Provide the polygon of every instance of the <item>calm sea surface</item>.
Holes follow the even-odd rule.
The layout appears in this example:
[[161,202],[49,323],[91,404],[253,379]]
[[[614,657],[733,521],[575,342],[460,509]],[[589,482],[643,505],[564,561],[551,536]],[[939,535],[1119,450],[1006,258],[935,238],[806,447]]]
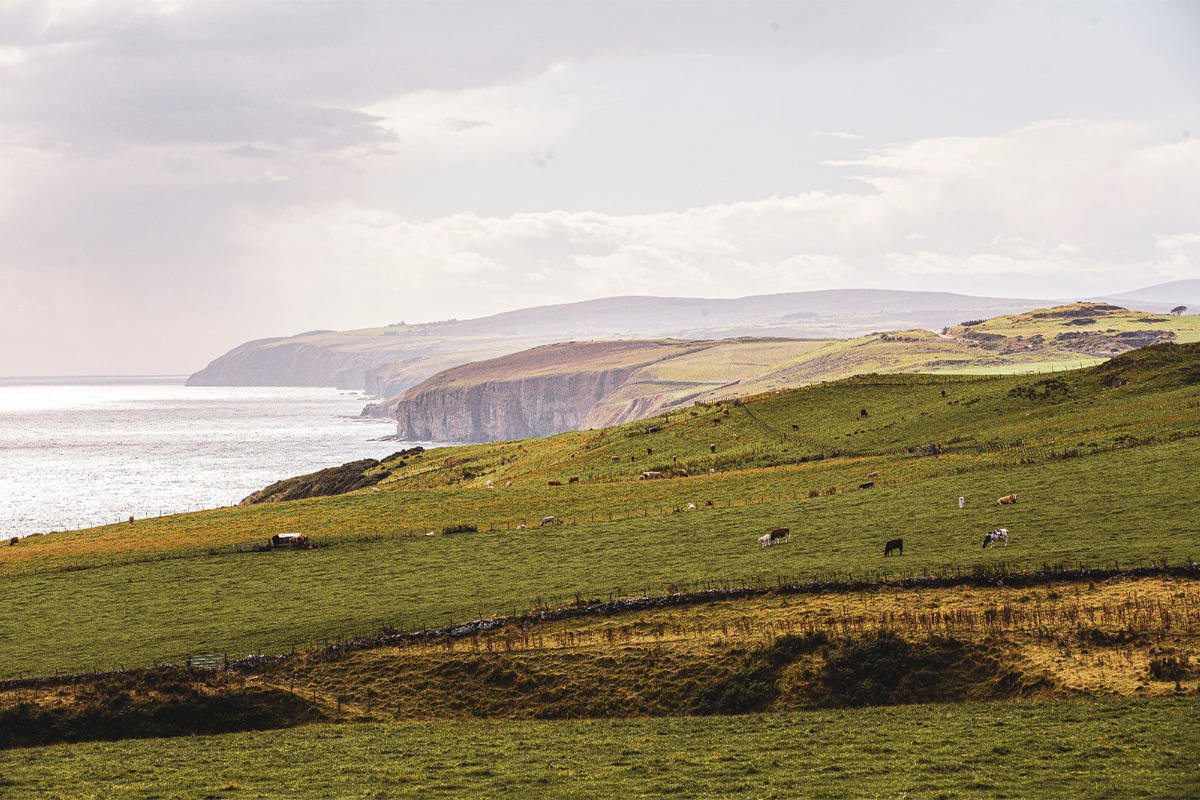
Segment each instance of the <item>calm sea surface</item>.
[[394,433],[394,422],[356,418],[367,399],[361,395],[325,388],[185,387],[183,378],[0,378],[0,537],[78,528],[122,519],[235,504],[248,494],[279,479],[366,457],[380,458],[411,444],[369,440]]

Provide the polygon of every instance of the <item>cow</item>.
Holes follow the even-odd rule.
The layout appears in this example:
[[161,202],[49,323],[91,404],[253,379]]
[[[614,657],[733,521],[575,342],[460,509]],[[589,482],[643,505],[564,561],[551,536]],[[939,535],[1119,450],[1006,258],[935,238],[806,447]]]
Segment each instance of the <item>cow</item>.
[[653,451],[652,448],[647,448],[647,455],[653,455]]
[[799,425],[797,424],[792,424],[792,430],[797,431],[799,430]]
[[696,505],[692,503],[688,503],[687,508],[687,510],[691,511],[692,510],[696,510]]
[[711,444],[709,445],[710,453],[715,453],[716,448],[716,444]]
[[889,556],[894,551],[898,551],[901,556],[903,555],[903,538],[896,538],[887,541],[885,544],[884,557]]
[[551,487],[560,487],[563,485],[561,481],[549,481],[548,484]]
[[506,481],[505,485],[506,487],[510,487],[513,485],[512,482],[513,481]]
[[1005,547],[1007,547],[1008,541],[1008,530],[1004,528],[989,531],[983,538],[982,548],[985,549],[989,544],[993,544],[1003,542]]
[[873,481],[860,484],[858,488],[863,490],[868,489],[873,489],[875,486],[874,480]]
[[737,434],[732,434],[732,439],[736,441],[739,438]]
[[17,545],[19,541],[19,537],[15,536],[14,536],[10,539],[9,544],[11,546],[15,546]]
[[620,456],[616,455],[614,455],[610,457],[611,462],[615,463],[620,461]]
[[872,478],[876,478],[881,474],[877,471],[868,474],[866,478],[874,479]]
[[868,415],[868,411],[864,408],[860,410],[860,419],[862,418],[866,418],[870,415]]
[[961,496],[958,499],[958,507],[963,510],[965,503],[965,498]]
[[135,518],[132,514],[128,519],[129,524],[133,524],[135,520]]
[[677,456],[673,455],[672,457],[672,461],[673,463],[677,462]]
[[516,529],[518,530],[522,530],[522,531],[527,529],[527,526],[524,524],[519,524]]
[[580,482],[580,478],[577,476],[571,476],[568,480],[568,484],[577,484]]
[[494,484],[492,480],[487,480],[486,484],[486,488],[494,488]]
[[644,471],[639,478],[639,480],[644,480],[661,479],[665,477],[661,471]]
[[541,526],[552,525],[558,522],[554,516],[547,516],[542,519],[540,524]]
[[778,541],[790,542],[790,527],[777,527],[768,534],[770,544],[773,544]]
[[678,477],[690,477],[689,473],[686,469],[680,468],[677,472]]
[[1014,494],[1007,495],[998,499],[997,503],[1001,505],[1015,504],[1017,501],[1017,493],[1012,493]]
[[713,507],[713,501],[709,500],[706,500],[704,504],[707,507]]
[[770,534],[765,534],[757,539],[760,545],[760,548],[767,546],[771,543],[771,539]]

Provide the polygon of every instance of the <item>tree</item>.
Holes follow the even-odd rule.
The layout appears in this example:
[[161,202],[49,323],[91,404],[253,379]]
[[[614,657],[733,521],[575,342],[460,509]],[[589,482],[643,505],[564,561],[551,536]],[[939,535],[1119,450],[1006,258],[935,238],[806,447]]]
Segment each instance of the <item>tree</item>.
[[1180,305],[1173,308],[1170,312],[1171,314],[1177,316],[1181,315],[1188,310],[1188,307],[1184,305]]

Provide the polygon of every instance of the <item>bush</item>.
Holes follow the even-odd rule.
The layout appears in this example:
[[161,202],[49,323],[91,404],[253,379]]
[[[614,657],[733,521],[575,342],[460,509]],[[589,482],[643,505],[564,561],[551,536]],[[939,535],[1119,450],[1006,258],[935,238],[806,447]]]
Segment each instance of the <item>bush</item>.
[[456,524],[442,528],[442,534],[473,533],[478,532],[478,527],[474,524]]

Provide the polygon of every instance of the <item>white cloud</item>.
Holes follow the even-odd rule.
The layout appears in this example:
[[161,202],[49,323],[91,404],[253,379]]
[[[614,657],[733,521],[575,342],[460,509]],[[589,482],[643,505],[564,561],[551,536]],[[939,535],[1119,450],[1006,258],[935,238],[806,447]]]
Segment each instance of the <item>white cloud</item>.
[[489,160],[505,153],[544,151],[552,146],[574,122],[575,110],[569,107],[550,107],[538,98],[526,96],[520,87],[503,86],[450,92],[436,91],[413,92],[365,107],[362,111],[373,118],[376,125],[392,133],[395,139],[383,147],[407,162],[418,163],[431,161],[468,163]]
[[[1191,232],[1159,237],[1147,232],[1152,222],[1199,222],[1196,209],[1176,203],[1181,192],[1200,197],[1200,141],[1162,147],[1138,126],[1057,122],[1028,126],[998,136],[939,138],[895,144],[840,163],[860,173],[873,190],[865,194],[817,192],[640,215],[553,211],[492,217],[463,213],[421,222],[346,205],[334,210],[314,208],[279,219],[244,219],[238,248],[247,264],[280,264],[320,282],[336,268],[343,292],[357,310],[373,302],[413,318],[425,307],[429,317],[481,313],[538,300],[558,301],[610,294],[732,295],[833,286],[866,285],[977,291],[1002,282],[1012,294],[1051,296],[1074,287],[1124,284],[1133,269],[1148,283],[1194,270],[1188,254],[1199,238]],[[444,290],[446,280],[453,281],[452,297]]]

